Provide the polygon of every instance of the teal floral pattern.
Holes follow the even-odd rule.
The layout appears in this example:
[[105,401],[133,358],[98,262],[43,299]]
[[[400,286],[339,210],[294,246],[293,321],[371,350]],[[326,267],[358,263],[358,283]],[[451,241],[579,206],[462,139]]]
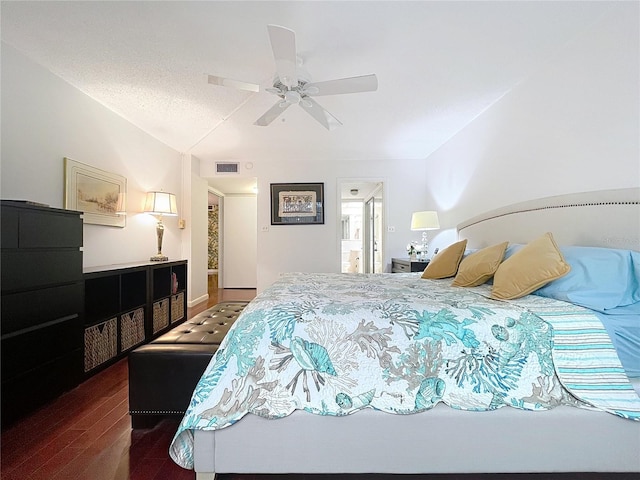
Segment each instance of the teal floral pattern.
[[248,413],[278,419],[300,409],[316,414],[336,416],[351,414],[365,408],[400,414],[411,414],[428,410],[441,401],[455,409],[478,411],[509,407],[530,410],[546,410],[562,404],[584,407],[584,403],[563,388],[554,370],[552,326],[524,306],[488,299],[487,290],[450,287],[450,280],[424,280],[415,274],[287,274],[248,305],[223,342],[196,388],[189,407],[171,447],[171,456],[178,463],[190,469],[192,429],[219,429],[231,425]]

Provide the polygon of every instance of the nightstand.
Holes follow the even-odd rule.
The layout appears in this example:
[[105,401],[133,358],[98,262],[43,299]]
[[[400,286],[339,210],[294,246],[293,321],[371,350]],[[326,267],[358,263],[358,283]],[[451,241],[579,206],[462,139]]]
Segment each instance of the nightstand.
[[394,273],[422,272],[425,269],[429,262],[429,260],[418,260],[412,261],[407,258],[392,258],[392,268],[391,272]]

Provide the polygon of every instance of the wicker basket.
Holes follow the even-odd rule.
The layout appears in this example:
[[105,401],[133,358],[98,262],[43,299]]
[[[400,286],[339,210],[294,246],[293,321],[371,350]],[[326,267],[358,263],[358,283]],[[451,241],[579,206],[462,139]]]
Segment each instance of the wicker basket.
[[87,372],[116,356],[117,354],[117,318],[113,318],[102,323],[86,328],[84,334],[84,371]]
[[179,293],[171,297],[171,323],[176,322],[184,318],[184,291]]
[[145,329],[144,320],[145,322],[144,308],[141,307],[137,309],[121,315],[120,322],[121,335],[120,342],[121,351],[125,351],[144,342],[145,338]]
[[153,303],[153,332],[154,334],[160,331],[165,328],[169,325],[169,298],[166,298]]

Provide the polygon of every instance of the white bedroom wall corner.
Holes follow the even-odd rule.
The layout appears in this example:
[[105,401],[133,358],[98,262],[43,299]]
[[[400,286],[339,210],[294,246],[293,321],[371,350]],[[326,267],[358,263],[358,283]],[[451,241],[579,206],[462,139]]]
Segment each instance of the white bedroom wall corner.
[[445,227],[455,228],[457,223],[482,212],[508,204],[551,195],[614,188],[636,187],[640,185],[640,152],[638,132],[640,128],[640,91],[638,87],[640,60],[638,38],[639,23],[637,2],[617,2],[601,20],[555,53],[552,58],[428,158],[428,162],[437,166],[428,177],[429,189],[451,214]]
[[[125,228],[85,224],[83,262],[85,267],[142,261],[156,253],[155,219],[149,215],[141,213],[146,191],[159,188],[176,193],[180,192],[180,156],[178,152],[159,141],[11,47],[2,42],[2,120],[1,142],[2,174],[2,198],[38,201],[59,208],[64,206],[63,196],[64,176],[63,158],[67,157],[103,170],[125,176],[127,180],[127,219]],[[181,250],[176,221],[167,217],[163,252],[171,258],[178,258]]]
[[181,258],[188,259],[188,294],[187,305],[191,307],[208,299],[207,268],[207,202],[208,188],[206,180],[199,176],[199,159],[187,153],[183,153],[181,157],[181,172],[182,190],[181,209],[178,218],[185,222],[185,228],[181,230]]
[[192,192],[192,179],[191,181],[192,158],[191,154],[181,153],[180,168],[181,191],[178,195],[178,221],[182,220],[189,228],[182,229],[180,233],[180,247],[181,257],[189,261],[188,275],[189,297],[191,297],[192,270],[191,265],[192,247],[191,243],[192,237],[192,220],[191,216],[192,208],[191,202]]

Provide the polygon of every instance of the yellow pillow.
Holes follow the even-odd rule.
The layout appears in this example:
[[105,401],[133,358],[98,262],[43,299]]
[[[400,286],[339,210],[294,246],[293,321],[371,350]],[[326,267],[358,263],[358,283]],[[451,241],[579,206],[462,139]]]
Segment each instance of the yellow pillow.
[[453,286],[470,287],[477,286],[483,284],[493,276],[503,259],[508,243],[507,241],[499,244],[488,247],[473,253],[462,260],[459,266],[457,274],[452,284]]
[[451,277],[455,276],[466,247],[467,239],[454,243],[438,253],[429,263],[423,272],[421,278],[426,279],[438,279]]
[[501,264],[495,274],[491,296],[498,299],[512,299],[521,297],[530,293],[548,283],[567,274],[570,270],[570,265],[566,263],[553,238],[552,233],[547,233],[533,241],[515,253]]

